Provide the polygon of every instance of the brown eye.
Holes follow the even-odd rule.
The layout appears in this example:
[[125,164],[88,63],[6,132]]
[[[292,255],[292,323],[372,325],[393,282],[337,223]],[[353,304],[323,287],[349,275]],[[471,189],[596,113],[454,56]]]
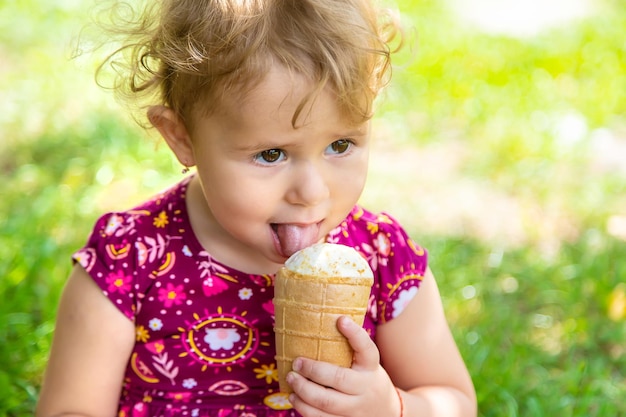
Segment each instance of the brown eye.
[[345,153],[350,147],[351,143],[349,140],[344,139],[340,139],[332,143],[330,146],[332,153],[339,154]]
[[265,163],[274,163],[280,160],[283,156],[283,152],[279,149],[269,149],[264,151],[263,151],[258,154],[255,159],[260,162]]

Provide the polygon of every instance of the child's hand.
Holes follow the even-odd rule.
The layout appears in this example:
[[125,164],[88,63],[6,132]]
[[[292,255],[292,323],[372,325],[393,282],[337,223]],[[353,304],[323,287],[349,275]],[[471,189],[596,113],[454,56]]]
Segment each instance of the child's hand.
[[287,380],[294,390],[290,400],[295,409],[304,417],[315,416],[357,416],[361,417],[400,416],[400,403],[392,382],[380,363],[380,357],[378,349],[365,330],[345,316],[338,320],[338,328],[347,338],[355,353],[354,363],[351,368],[344,368],[324,362],[301,358],[296,359],[293,364],[294,371],[287,376]]

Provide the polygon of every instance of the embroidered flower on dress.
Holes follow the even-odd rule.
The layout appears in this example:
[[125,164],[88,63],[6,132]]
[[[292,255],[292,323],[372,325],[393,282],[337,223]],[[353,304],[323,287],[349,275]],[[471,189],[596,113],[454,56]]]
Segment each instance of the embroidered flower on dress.
[[109,217],[106,225],[105,228],[104,232],[106,236],[110,236],[120,227],[123,222],[124,218],[120,216],[115,214]]
[[372,234],[378,233],[379,229],[379,227],[378,223],[368,222],[367,223],[367,230]]
[[229,350],[233,349],[235,343],[241,340],[241,335],[237,331],[237,329],[231,328],[218,328],[216,329],[206,329],[206,334],[204,338],[204,341],[209,344],[210,350],[218,350],[220,349]]
[[154,217],[153,224],[155,227],[160,228],[165,228],[165,227],[169,222],[167,214],[165,211],[161,211],[158,216]]
[[168,308],[174,305],[178,305],[182,304],[187,297],[183,291],[185,286],[181,285],[174,285],[168,282],[165,289],[163,288],[159,289],[158,296],[159,301],[163,302],[165,307]]
[[87,256],[88,258],[88,254],[85,250],[81,250],[74,254],[74,260],[78,263],[84,268],[88,265]]
[[382,256],[387,257],[391,254],[391,244],[390,240],[386,234],[382,233],[378,233],[376,237],[373,242],[379,253],[379,259],[381,255]]
[[251,289],[249,288],[243,288],[239,290],[238,294],[240,299],[243,300],[248,300],[252,297],[253,293]]
[[288,394],[282,392],[278,392],[269,395],[264,398],[264,404],[271,408],[275,410],[287,410],[292,408],[292,406],[288,399]]
[[149,321],[149,327],[153,330],[157,331],[161,329],[163,326],[163,322],[158,318],[154,318]]
[[197,386],[198,385],[197,381],[193,378],[188,378],[184,380],[182,384],[184,388],[191,389]]
[[110,272],[106,279],[106,283],[109,284],[107,288],[108,292],[113,293],[118,292],[121,294],[126,294],[131,288],[131,283],[132,277],[124,274],[122,270],[115,272]]
[[393,310],[392,317],[395,318],[399,316],[404,310],[410,301],[414,298],[417,293],[418,289],[417,287],[412,287],[408,289],[401,291],[398,297],[393,303]]
[[218,277],[214,276],[208,276],[203,282],[203,292],[206,296],[210,296],[218,294],[226,290],[228,286],[224,280]]
[[369,263],[372,270],[377,271],[380,266],[387,266],[391,252],[391,242],[389,238],[386,234],[379,232],[373,239],[373,246],[365,242],[361,243],[361,253]]
[[140,325],[136,327],[136,341],[146,343],[150,337],[149,331],[142,325]]
[[278,375],[277,370],[274,363],[269,364],[271,365],[261,365],[261,368],[255,368],[254,371],[257,375],[256,376],[257,379],[261,379],[265,378],[266,383],[269,384],[273,381],[278,381]]

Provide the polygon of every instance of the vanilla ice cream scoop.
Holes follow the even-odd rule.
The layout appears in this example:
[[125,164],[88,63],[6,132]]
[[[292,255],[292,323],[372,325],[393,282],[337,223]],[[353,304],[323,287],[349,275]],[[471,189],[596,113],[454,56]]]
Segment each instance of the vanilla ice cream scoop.
[[293,254],[285,263],[285,268],[293,272],[304,275],[324,276],[333,277],[343,277],[357,279],[373,279],[373,274],[367,261],[361,254],[351,247],[339,244],[323,243],[319,243],[308,247]]
[[276,357],[279,377],[280,390],[288,393],[292,391],[285,379],[287,374],[292,368],[292,361],[299,356],[332,363],[344,367],[350,367],[353,359],[353,351],[347,340],[338,330],[336,324],[338,318],[343,315],[351,317],[359,325],[363,324],[373,282],[373,274],[367,261],[354,249],[344,245],[322,243],[312,245],[293,254],[276,274],[274,299],[275,315]]

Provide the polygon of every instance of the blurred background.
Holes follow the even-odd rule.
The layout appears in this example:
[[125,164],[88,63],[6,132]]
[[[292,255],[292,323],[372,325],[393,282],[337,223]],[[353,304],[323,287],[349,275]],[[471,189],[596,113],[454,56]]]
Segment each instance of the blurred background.
[[[621,0],[398,0],[406,31],[406,46],[397,57],[393,82],[380,99],[380,111],[374,122],[374,144],[369,182],[361,201],[371,209],[385,210],[401,220],[415,240],[428,248],[454,334],[475,381],[481,416],[626,416],[626,26],[626,3]],[[4,0],[0,2],[0,408],[0,416],[31,416],[51,340],[58,296],[71,267],[70,254],[83,244],[97,216],[106,210],[126,208],[181,178],[180,168],[154,134],[140,129],[107,92],[94,85],[95,62],[88,54],[76,56],[75,38],[91,14],[90,0]]]

